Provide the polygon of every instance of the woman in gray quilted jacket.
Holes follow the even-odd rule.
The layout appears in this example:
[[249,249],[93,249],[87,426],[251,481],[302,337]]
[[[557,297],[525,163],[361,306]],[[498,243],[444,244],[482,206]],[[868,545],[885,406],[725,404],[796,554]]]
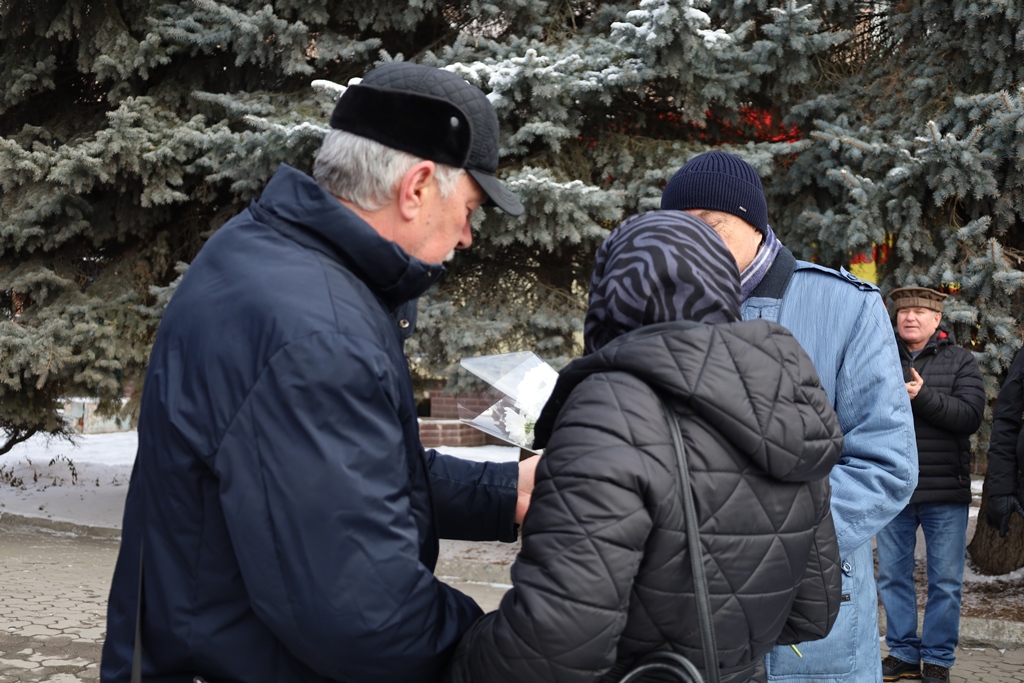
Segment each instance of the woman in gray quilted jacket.
[[740,322],[740,283],[736,262],[717,234],[701,220],[682,212],[660,211],[633,217],[615,229],[598,250],[585,326],[586,355],[565,368],[536,428],[537,441],[546,447],[539,466],[531,506],[523,525],[522,549],[512,569],[513,586],[496,611],[482,617],[465,636],[447,672],[450,682],[615,682],[644,655],[659,649],[679,653],[705,671],[675,454],[662,400],[670,405],[681,429],[694,494],[717,645],[717,667],[724,682],[763,679],[762,656],[776,643],[789,644],[824,637],[837,616],[840,598],[838,552],[829,507],[829,471],[840,455],[843,435],[808,356],[784,327],[764,321]]

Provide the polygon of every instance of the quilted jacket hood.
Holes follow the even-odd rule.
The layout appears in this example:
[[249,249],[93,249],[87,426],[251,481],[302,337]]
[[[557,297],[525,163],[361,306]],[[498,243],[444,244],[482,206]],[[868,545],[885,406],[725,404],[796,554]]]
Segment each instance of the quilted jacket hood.
[[789,332],[779,325],[762,320],[714,325],[680,322],[651,325],[621,336],[598,351],[571,363],[564,369],[536,427],[537,445],[546,443],[559,410],[575,386],[595,373],[622,371],[641,379],[676,408],[702,417],[738,451],[775,479],[792,482],[813,480],[826,476],[836,460],[835,415],[823,394],[809,389],[819,386],[818,377],[809,359]]

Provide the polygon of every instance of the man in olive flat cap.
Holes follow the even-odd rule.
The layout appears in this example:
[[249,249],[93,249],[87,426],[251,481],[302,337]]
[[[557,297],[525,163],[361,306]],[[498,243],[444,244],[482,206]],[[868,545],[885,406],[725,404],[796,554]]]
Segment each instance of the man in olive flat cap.
[[[980,426],[986,401],[979,366],[972,353],[956,344],[952,332],[941,327],[945,294],[925,287],[905,287],[889,292],[896,314],[897,341],[914,418],[919,466],[918,484],[907,506],[876,536],[878,559],[878,590],[886,614],[888,655],[882,661],[882,681],[923,677],[924,683],[946,683],[958,641],[970,489],[970,437]],[[928,596],[919,636],[917,602],[913,573],[918,526],[923,530],[927,554]]]
[[111,589],[101,675],[103,682],[128,682],[135,665],[144,681],[431,683],[481,610],[471,598],[434,578],[439,537],[513,541],[528,502],[536,459],[516,463],[472,463],[423,449],[419,439],[416,406],[403,344],[415,327],[417,299],[445,273],[443,262],[472,243],[470,215],[486,204],[518,216],[524,207],[496,177],[499,145],[497,116],[484,93],[449,71],[408,63],[391,63],[372,70],[338,100],[311,176],[283,164],[254,203],[218,230],[192,262],[164,314],[150,360],[139,421],[139,448],[125,509],[122,544]]

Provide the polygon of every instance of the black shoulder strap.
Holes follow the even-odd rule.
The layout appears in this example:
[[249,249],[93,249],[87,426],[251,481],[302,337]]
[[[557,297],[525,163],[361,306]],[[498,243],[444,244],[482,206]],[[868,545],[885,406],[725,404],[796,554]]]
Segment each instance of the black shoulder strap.
[[679,472],[680,486],[687,531],[687,539],[691,560],[698,620],[701,629],[705,680],[709,683],[719,683],[719,666],[716,641],[712,620],[712,613],[699,534],[698,521],[681,432],[675,411],[663,400],[661,404],[671,432]]

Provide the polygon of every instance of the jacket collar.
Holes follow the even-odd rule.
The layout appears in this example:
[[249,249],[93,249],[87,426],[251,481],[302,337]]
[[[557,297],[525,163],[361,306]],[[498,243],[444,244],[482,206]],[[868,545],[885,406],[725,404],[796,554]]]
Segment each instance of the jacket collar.
[[316,250],[340,261],[364,282],[393,311],[404,303],[418,298],[446,272],[441,264],[429,264],[409,255],[396,244],[382,237],[367,223],[324,190],[309,176],[283,163],[268,183],[259,199],[252,203],[250,210],[257,218],[304,246]]
[[[931,353],[937,350],[941,346],[955,344],[955,338],[952,331],[939,327],[920,351],[917,355],[919,356],[923,353]],[[899,349],[901,354],[909,358],[914,357],[904,340],[896,334]]]

